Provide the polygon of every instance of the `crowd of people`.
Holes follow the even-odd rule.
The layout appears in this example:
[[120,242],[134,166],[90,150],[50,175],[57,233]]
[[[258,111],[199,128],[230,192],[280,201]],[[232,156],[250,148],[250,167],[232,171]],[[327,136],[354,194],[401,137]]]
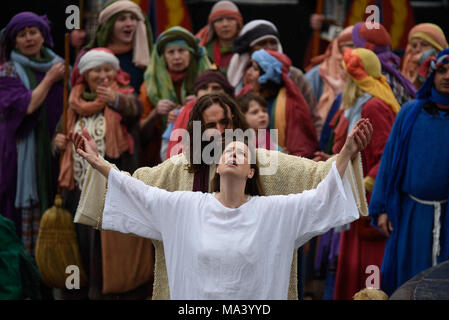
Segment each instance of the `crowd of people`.
[[[381,297],[386,297],[422,271],[449,259],[449,149],[443,141],[449,134],[449,46],[441,28],[429,22],[412,27],[403,58],[393,52],[391,36],[385,27],[370,28],[362,21],[341,30],[321,54],[310,59],[303,72],[283,51],[277,27],[268,20],[245,21],[234,2],[221,0],[212,6],[207,24],[196,35],[179,26],[170,27],[154,39],[150,23],[140,7],[130,0],[109,0],[99,14],[97,29],[83,46],[70,69],[69,89],[64,85],[65,61],[51,50],[54,44],[50,20],[29,11],[13,16],[1,32],[0,99],[0,260],[0,298],[5,299],[186,299],[354,299],[367,285],[367,267],[378,266]],[[88,281],[78,290],[51,288],[41,280],[33,258],[40,233],[40,220],[62,189],[63,207],[73,215],[82,262]],[[224,137],[227,129],[257,130],[256,140],[220,145],[223,155],[216,164],[201,158],[208,148],[203,138]],[[37,284],[41,295],[28,288],[24,282]],[[275,162],[276,170],[268,175],[261,172]],[[314,280],[324,282],[323,289],[314,290]],[[27,265],[27,279],[20,275],[23,265]],[[199,137],[195,132],[195,123],[201,123]],[[15,250],[6,245],[15,241]],[[67,111],[62,111],[66,95]],[[240,155],[244,164],[235,162]]]

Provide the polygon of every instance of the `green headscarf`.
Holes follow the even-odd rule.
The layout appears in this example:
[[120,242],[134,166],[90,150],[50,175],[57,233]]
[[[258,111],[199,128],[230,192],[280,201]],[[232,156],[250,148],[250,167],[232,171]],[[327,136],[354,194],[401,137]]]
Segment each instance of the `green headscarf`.
[[[152,51],[151,62],[145,72],[144,76],[148,97],[154,107],[162,99],[167,99],[172,101],[177,104],[184,105],[186,96],[194,94],[194,80],[202,71],[212,69],[204,47],[200,47],[197,39],[187,30],[181,27],[177,26],[168,29],[159,36],[156,43],[156,48]],[[164,57],[164,52],[166,45],[181,40],[187,44],[190,54],[190,60],[186,76],[184,79],[181,91],[181,101],[179,101],[172,81],[167,69]]]

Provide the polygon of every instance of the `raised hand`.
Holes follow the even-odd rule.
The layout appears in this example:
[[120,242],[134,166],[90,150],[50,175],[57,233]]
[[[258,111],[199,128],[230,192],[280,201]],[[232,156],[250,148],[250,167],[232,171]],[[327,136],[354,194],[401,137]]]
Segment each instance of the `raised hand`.
[[86,128],[83,128],[83,134],[76,133],[70,132],[69,135],[69,139],[71,140],[75,147],[76,152],[82,157],[88,161],[95,169],[98,158],[98,150],[95,142],[92,138],[88,132]]
[[57,82],[61,80],[64,76],[65,68],[64,64],[63,64],[59,62],[55,62],[52,66],[46,73],[44,78],[50,82],[52,84]]
[[357,154],[359,152],[366,148],[370,141],[372,135],[373,129],[369,119],[360,119],[354,126],[347,138],[345,144],[342,149],[340,153],[342,154],[349,155],[352,160]]
[[176,107],[176,104],[173,102],[167,99],[161,99],[158,103],[156,109],[157,113],[160,115],[166,115],[172,110]]

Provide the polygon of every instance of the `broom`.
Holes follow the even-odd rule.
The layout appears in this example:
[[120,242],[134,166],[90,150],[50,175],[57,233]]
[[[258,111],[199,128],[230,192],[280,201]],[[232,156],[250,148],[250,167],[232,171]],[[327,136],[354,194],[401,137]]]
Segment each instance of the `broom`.
[[[76,232],[71,213],[64,209],[61,194],[61,189],[58,185],[58,192],[55,198],[54,206],[44,212],[41,218],[40,226],[35,251],[36,262],[41,274],[42,280],[47,286],[57,288],[66,288],[66,278],[71,275],[66,273],[66,268],[71,265],[79,267],[79,284],[81,286],[87,283],[87,278],[83,267],[78,245]],[[64,86],[63,115],[63,134],[67,135],[67,114],[68,92],[69,62],[69,34],[65,34],[65,63]],[[62,161],[62,154],[60,158]]]

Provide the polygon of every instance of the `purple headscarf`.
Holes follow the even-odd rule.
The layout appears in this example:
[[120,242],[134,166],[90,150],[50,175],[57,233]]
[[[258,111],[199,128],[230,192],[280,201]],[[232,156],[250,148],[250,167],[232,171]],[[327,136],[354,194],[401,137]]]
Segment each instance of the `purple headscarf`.
[[44,44],[49,47],[53,47],[54,43],[51,34],[50,26],[50,22],[46,15],[39,16],[32,12],[21,12],[13,17],[3,31],[1,40],[2,44],[2,53],[1,60],[5,61],[9,59],[11,51],[15,48],[15,42],[17,34],[22,30],[27,27],[37,27],[41,32],[43,36],[44,40]]
[[378,29],[368,29],[363,21],[359,23],[355,24],[352,33],[352,39],[356,48],[366,48],[372,50],[378,57],[382,66],[382,70],[387,73],[396,78],[412,98],[416,98],[416,89],[412,83],[406,78],[402,74],[399,69],[400,62],[400,58],[391,51],[391,38],[384,26],[380,25]]

